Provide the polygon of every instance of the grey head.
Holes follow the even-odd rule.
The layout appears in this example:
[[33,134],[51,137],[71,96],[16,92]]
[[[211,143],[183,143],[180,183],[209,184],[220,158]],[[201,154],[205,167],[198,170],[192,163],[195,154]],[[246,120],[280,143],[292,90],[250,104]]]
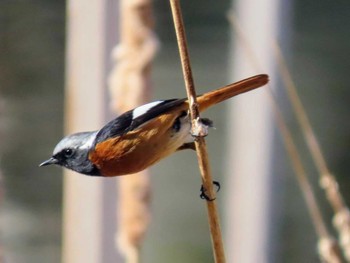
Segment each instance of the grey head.
[[65,137],[58,143],[54,149],[52,157],[39,165],[40,166],[44,166],[54,164],[59,165],[83,174],[92,175],[99,175],[97,167],[89,160],[88,156],[89,152],[94,145],[94,142],[97,134],[97,130],[93,132],[86,132],[76,133]]

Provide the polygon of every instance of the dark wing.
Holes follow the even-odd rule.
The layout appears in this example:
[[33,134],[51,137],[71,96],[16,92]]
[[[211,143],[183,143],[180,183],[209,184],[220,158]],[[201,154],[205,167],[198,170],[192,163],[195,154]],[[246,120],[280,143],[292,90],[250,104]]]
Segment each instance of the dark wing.
[[124,134],[137,128],[148,121],[160,115],[165,113],[174,108],[182,104],[186,99],[172,99],[163,101],[148,109],[142,114],[139,115],[134,118],[134,114],[136,110],[142,107],[142,106],[126,112],[121,115],[104,126],[98,133],[95,140],[95,144],[104,141],[109,138],[120,136]]

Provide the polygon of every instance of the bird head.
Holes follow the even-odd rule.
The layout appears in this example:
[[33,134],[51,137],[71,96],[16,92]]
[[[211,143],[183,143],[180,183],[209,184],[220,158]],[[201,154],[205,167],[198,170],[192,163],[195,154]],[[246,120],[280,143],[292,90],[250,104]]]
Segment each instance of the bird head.
[[94,147],[94,143],[96,136],[97,132],[96,131],[92,132],[85,132],[77,133],[64,137],[55,147],[51,158],[43,162],[39,165],[40,167],[54,164],[68,168],[77,172],[89,175],[98,175],[98,169],[91,162],[88,157],[90,150]]

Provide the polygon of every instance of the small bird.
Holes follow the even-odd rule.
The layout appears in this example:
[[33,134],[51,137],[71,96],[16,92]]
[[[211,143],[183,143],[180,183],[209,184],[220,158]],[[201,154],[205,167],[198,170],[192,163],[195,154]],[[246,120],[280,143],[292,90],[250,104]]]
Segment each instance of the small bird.
[[[98,131],[76,133],[63,138],[54,149],[52,157],[38,166],[56,164],[86,175],[110,177],[131,174],[141,171],[177,151],[187,149],[194,149],[194,138],[191,134],[191,121],[189,115],[189,103],[187,99],[172,99],[161,101],[155,101],[138,107],[123,114],[111,121]],[[198,96],[197,100],[200,112],[218,103],[237,95],[265,85],[268,81],[268,76],[262,74],[237,82]],[[211,121],[202,121],[209,126]]]

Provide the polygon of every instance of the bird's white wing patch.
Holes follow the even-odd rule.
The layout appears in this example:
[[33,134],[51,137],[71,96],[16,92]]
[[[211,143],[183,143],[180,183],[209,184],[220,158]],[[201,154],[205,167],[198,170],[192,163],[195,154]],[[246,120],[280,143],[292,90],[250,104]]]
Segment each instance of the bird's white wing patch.
[[163,102],[164,101],[156,101],[146,104],[143,105],[138,107],[133,110],[133,116],[132,118],[134,119],[144,114],[152,108],[159,104]]

